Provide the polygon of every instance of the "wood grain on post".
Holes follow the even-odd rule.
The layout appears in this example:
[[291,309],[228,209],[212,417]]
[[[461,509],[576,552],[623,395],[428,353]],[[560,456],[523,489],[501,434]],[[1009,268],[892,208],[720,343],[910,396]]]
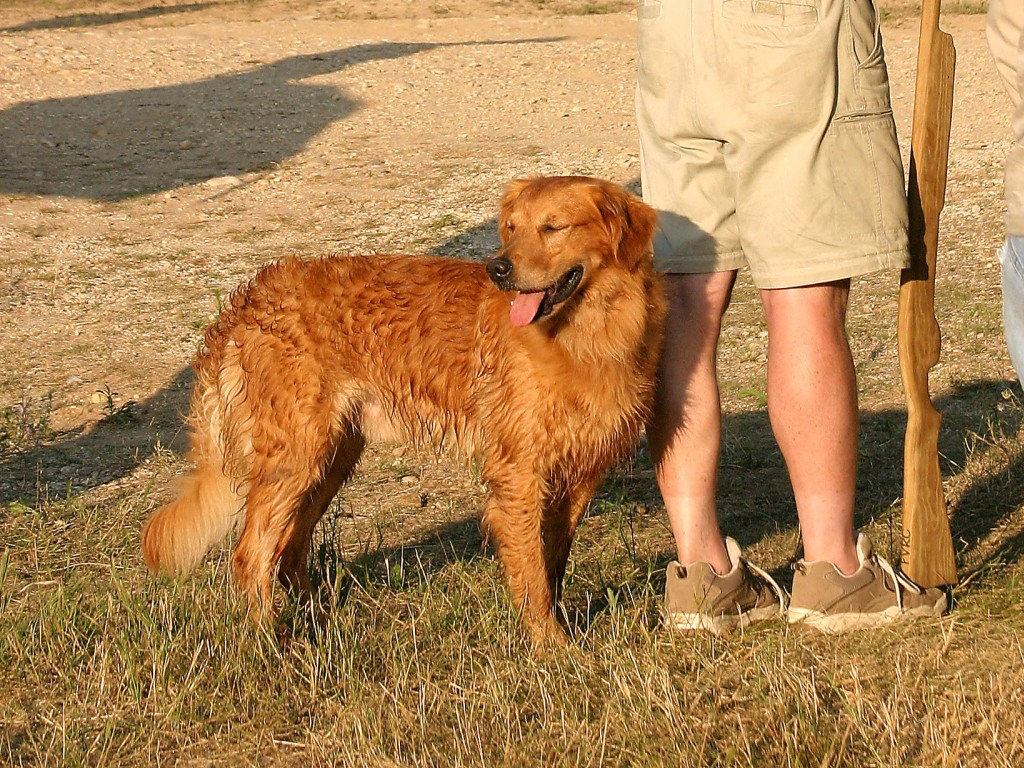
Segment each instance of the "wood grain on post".
[[955,56],[952,38],[938,28],[940,0],[923,0],[912,134],[908,197],[911,265],[901,273],[898,315],[898,355],[909,415],[904,447],[904,475],[902,569],[913,581],[927,587],[956,584],[956,565],[938,458],[938,435],[942,417],[931,402],[928,386],[928,371],[940,360],[940,333],[934,310],[934,290],[939,218],[944,202],[951,119]]

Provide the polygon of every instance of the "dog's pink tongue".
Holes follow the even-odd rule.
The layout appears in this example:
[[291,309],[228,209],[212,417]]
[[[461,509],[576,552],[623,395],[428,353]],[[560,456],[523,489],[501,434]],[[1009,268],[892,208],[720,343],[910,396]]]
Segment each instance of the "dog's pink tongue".
[[544,297],[544,291],[528,293],[521,292],[517,293],[512,303],[510,313],[510,319],[513,325],[519,327],[528,325],[535,319],[541,303]]

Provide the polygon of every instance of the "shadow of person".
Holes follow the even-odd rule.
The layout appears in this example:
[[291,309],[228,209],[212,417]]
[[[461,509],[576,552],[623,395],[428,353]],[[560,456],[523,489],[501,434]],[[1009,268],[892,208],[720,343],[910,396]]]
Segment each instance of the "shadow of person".
[[[745,547],[779,532],[796,534],[798,521],[782,457],[775,444],[766,412],[725,413],[724,417],[723,462],[719,499],[722,527]],[[353,583],[386,584],[398,590],[429,577],[449,565],[487,557],[476,514],[443,522],[403,544],[384,547],[365,546],[359,555],[345,559],[336,553],[346,538],[345,519],[326,519],[330,534],[319,537],[311,565],[317,583],[338,586],[340,603]],[[974,556],[983,539],[986,547],[982,564],[962,569],[961,579],[987,563],[1014,561],[1024,550],[1024,530],[1005,524],[1024,499],[1024,455],[999,472],[979,479],[951,506],[951,526],[961,565]],[[891,519],[894,529],[891,543],[878,536],[876,550],[897,565],[899,559],[900,525],[898,501],[902,493],[902,458],[906,411],[898,408],[863,413],[856,526]],[[967,383],[936,399],[936,407],[945,415],[939,444],[945,478],[963,469],[971,449],[965,437],[994,427],[1004,434],[1016,434],[1022,426],[1022,411],[999,407],[1005,402],[1003,392],[1012,382],[994,380]],[[604,515],[619,513],[631,505],[637,530],[663,525],[664,512],[648,455],[642,450],[612,473],[595,497],[614,502],[591,504],[582,526],[582,535]],[[644,588],[660,593],[664,583],[663,567],[676,556],[673,549],[644,550],[633,546],[626,571],[605,573],[613,595]],[[566,592],[564,607],[574,632],[578,632],[598,615],[615,609],[605,591],[577,587]],[[773,569],[773,575],[787,586],[792,578],[787,563]],[[587,550],[576,546],[571,557],[586,571]],[[626,574],[650,573],[649,583],[634,583]]]
[[[440,47],[517,44],[524,40],[447,43],[415,43],[385,42],[361,44],[338,50],[289,57],[239,73],[223,74],[189,83],[21,103],[0,111],[0,193],[61,196],[110,201],[163,191],[224,176],[232,176],[270,168],[295,155],[330,124],[354,113],[364,105],[337,86],[305,82],[310,78],[335,72],[353,64],[399,58]],[[537,38],[529,42],[551,42],[559,38]]]
[[[724,416],[723,459],[720,488],[723,527],[745,547],[776,532],[796,532],[798,520],[785,466],[774,439],[767,413],[759,411]],[[874,541],[876,551],[898,564],[902,541],[901,500],[903,492],[903,451],[907,416],[904,408],[862,412],[857,483],[856,527],[879,521],[891,523],[889,540]],[[1017,531],[1004,525],[1024,500],[1024,455],[996,473],[979,477],[949,505],[951,530],[963,578],[970,572],[963,567],[987,538],[986,546],[1005,557],[1020,555],[1019,535],[1015,551],[1012,541]],[[948,479],[963,472],[972,454],[971,436],[980,435],[983,441],[991,430],[1003,435],[1015,435],[1022,429],[1022,409],[1007,407],[1004,392],[1016,384],[1002,380],[981,380],[962,384],[934,400],[936,409],[944,416],[938,442],[942,476]]]
[[[725,413],[724,418],[723,470],[719,498],[723,527],[746,547],[768,535],[798,530],[796,512],[781,455],[776,447],[766,412]],[[340,558],[336,549],[345,538],[345,520],[325,521],[332,531],[319,539],[311,565],[316,583],[338,587],[333,599],[342,604],[354,583],[386,585],[395,589],[412,588],[452,563],[464,563],[487,556],[475,514],[447,521],[400,546],[366,547],[357,557]],[[1024,530],[1004,525],[1024,499],[1024,455],[999,472],[978,480],[952,507],[951,526],[962,564],[985,537],[989,551],[981,565],[961,572],[962,579],[988,562],[1008,562],[1024,553]],[[877,551],[898,564],[900,538],[898,509],[892,505],[902,495],[902,454],[907,412],[899,408],[863,413],[856,526],[891,517],[896,528],[890,554],[884,541],[875,541]],[[1005,434],[1016,434],[1022,426],[1022,410],[1002,407],[1004,390],[1013,382],[994,380],[967,383],[936,399],[936,407],[945,415],[939,444],[945,478],[963,467],[971,449],[964,437],[994,427]],[[616,609],[610,596],[648,589],[659,595],[664,585],[664,566],[676,556],[672,549],[645,551],[638,549],[624,572],[614,571],[604,574],[607,589],[569,588],[562,602],[571,633],[578,636],[596,616]],[[631,505],[641,511],[632,523],[639,529],[661,523],[664,513],[648,456],[643,450],[612,474],[598,492],[597,498],[614,498],[615,504],[592,504],[582,524],[582,534],[602,516]],[[570,556],[586,571],[588,551],[577,545]],[[787,586],[792,578],[786,565],[774,569],[772,574]],[[629,576],[647,571],[650,582],[638,582]]]
[[167,15],[194,12],[224,4],[221,2],[213,0],[207,2],[198,2],[169,5],[155,5],[129,11],[72,14],[28,22],[0,29],[0,33],[11,33],[52,29],[66,29],[84,27],[101,26]]

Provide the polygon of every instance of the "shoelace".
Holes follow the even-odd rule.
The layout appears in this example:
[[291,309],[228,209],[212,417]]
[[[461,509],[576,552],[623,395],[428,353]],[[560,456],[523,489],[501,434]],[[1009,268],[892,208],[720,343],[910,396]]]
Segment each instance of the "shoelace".
[[774,591],[779,602],[780,611],[786,611],[786,602],[784,590],[778,584],[768,573],[743,558],[742,562],[744,566],[770,585]]
[[892,581],[899,609],[903,610],[903,593],[900,587],[908,589],[918,595],[923,594],[923,589],[907,577],[901,572],[895,570],[891,564],[885,559],[875,554],[872,557],[881,570],[889,576]]

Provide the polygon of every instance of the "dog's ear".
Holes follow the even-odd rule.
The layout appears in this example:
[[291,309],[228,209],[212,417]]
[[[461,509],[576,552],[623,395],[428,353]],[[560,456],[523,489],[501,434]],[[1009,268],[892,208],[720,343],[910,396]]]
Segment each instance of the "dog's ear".
[[612,245],[616,248],[615,259],[618,264],[628,270],[636,268],[644,258],[652,252],[654,235],[657,227],[658,217],[657,212],[638,198],[618,187],[609,187],[604,190],[603,203],[600,207],[607,227]]
[[509,215],[516,201],[525,188],[532,184],[532,179],[519,179],[511,182],[508,185],[500,205],[499,224],[499,235],[503,245],[507,243],[509,238],[509,232],[508,223]]

